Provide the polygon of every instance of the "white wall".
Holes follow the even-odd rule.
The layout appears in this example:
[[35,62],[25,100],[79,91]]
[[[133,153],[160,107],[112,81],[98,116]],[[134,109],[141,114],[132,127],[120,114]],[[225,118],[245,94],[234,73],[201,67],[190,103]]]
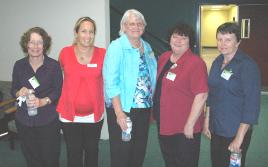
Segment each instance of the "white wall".
[[39,26],[44,28],[52,38],[52,44],[51,51],[49,55],[55,59],[58,59],[59,52],[63,47],[72,43],[73,39],[73,28],[77,19],[82,16],[88,16],[95,20],[97,25],[97,33],[95,42],[97,46],[106,48],[109,43],[110,32],[109,9],[109,0],[45,0],[25,0],[21,1],[15,0],[0,0],[0,21],[1,25],[0,32],[0,81],[11,81],[12,69],[15,61],[23,57],[24,56],[19,44],[20,39],[22,34],[28,29],[35,26]]

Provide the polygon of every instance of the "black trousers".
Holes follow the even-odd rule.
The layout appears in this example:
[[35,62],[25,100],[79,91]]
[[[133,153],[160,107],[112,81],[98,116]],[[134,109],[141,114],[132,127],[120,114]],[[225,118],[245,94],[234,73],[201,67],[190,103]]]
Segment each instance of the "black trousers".
[[147,142],[148,138],[148,134],[150,114],[150,109],[131,109],[130,113],[126,113],[132,121],[132,130],[131,134],[132,138],[129,142],[122,141],[121,136],[122,131],[116,120],[116,116],[114,110],[110,108],[107,108],[107,117],[110,142],[111,165],[111,167],[142,167],[146,151]]
[[101,130],[103,123],[103,119],[102,121],[95,123],[62,123],[62,125],[63,133],[67,149],[67,163],[68,167],[98,167],[98,157],[99,143]]
[[179,134],[171,135],[159,135],[159,139],[161,151],[165,162],[165,166],[168,167],[197,167],[198,165],[199,156],[200,150],[200,138],[201,134],[199,133],[194,134],[194,139],[187,139],[184,134],[180,133]]
[[[233,141],[234,137],[228,138],[214,134],[212,134],[211,143],[211,156],[212,166],[215,167],[229,167],[230,160],[230,156],[231,152],[228,149],[228,147],[232,141]],[[245,160],[247,151],[251,140],[252,130],[248,130],[244,138],[243,142],[241,146],[242,152],[241,167],[245,167]]]
[[19,138],[21,141],[21,146],[23,154],[26,160],[27,164],[28,167],[59,167],[60,145],[60,123],[58,119],[57,117],[57,119],[47,125],[38,127],[31,127],[25,126],[17,121],[16,120],[16,124],[18,131]]

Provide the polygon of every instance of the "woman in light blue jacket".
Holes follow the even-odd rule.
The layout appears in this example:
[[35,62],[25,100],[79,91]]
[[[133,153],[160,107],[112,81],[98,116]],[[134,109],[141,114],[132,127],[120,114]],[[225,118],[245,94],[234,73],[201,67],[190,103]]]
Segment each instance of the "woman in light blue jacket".
[[[143,15],[138,11],[134,9],[126,11],[122,18],[121,22],[120,37],[112,42],[108,48],[105,58],[103,70],[107,116],[110,140],[111,166],[114,167],[141,167],[144,159],[148,136],[148,131],[150,115],[150,111],[152,107],[152,98],[156,82],[156,77],[157,63],[153,52],[149,44],[142,39],[141,37],[144,32],[146,22]],[[128,143],[121,140],[121,133],[127,129],[126,117],[130,117],[132,124],[131,139]]]

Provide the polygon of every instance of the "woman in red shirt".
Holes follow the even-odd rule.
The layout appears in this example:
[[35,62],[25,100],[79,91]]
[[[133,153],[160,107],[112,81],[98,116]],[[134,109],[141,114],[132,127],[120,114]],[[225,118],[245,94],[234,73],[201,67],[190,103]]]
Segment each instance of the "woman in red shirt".
[[105,49],[94,46],[94,42],[96,31],[96,26],[95,21],[88,17],[81,17],[76,23],[74,29],[75,37],[73,45],[63,48],[60,54],[59,60],[64,73],[64,77],[62,93],[57,108],[60,115],[60,120],[62,123],[63,132],[67,147],[67,151],[68,167],[80,167],[87,166],[98,167],[98,143],[100,138],[100,134],[103,122],[104,110],[103,80],[102,73],[102,69],[105,52]]
[[160,145],[163,157],[165,161],[166,167],[197,167],[198,163],[200,143],[200,137],[202,125],[202,121],[200,116],[204,108],[208,90],[207,79],[207,70],[204,61],[198,56],[193,54],[191,50],[194,45],[194,33],[191,27],[183,23],[179,23],[171,29],[169,36],[169,42],[171,50],[164,53],[160,56],[158,61],[157,82],[156,90],[154,96],[154,116],[158,124]]

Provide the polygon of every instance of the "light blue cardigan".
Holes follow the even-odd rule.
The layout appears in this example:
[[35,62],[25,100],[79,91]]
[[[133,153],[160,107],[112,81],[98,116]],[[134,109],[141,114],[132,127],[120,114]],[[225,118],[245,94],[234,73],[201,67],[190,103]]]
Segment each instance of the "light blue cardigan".
[[[119,38],[113,41],[108,48],[106,54],[103,67],[104,86],[105,92],[105,101],[108,102],[114,97],[119,95],[123,111],[126,112],[130,112],[131,107],[133,102],[134,94],[135,93],[139,69],[140,56],[139,49],[133,48],[125,34]],[[152,89],[154,93],[156,83],[156,79],[157,65],[156,59],[152,50],[148,43],[141,39],[144,47],[145,59],[148,66],[151,82]]]

